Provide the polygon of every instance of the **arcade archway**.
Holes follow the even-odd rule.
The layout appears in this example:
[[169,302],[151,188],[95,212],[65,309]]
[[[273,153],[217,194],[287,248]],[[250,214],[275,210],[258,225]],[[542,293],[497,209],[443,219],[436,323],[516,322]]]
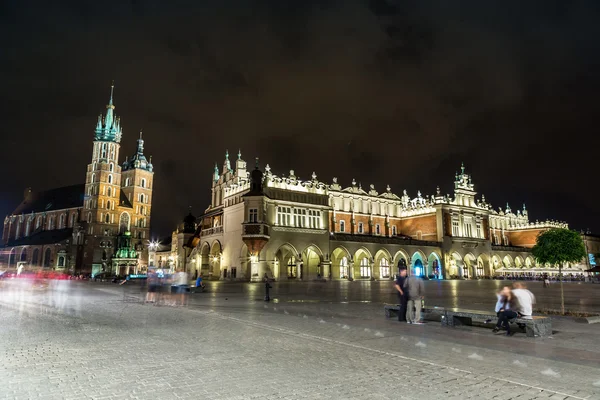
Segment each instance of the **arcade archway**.
[[309,279],[314,279],[318,277],[322,277],[324,271],[322,271],[322,251],[315,245],[311,245],[302,252],[302,261],[299,267],[298,272],[298,278],[306,280]]
[[275,261],[276,265],[274,269],[276,279],[285,280],[294,280],[299,278],[299,268],[302,261],[298,255],[297,251],[290,243],[285,243],[275,252]]
[[350,279],[350,272],[351,256],[349,252],[346,248],[342,247],[338,247],[334,249],[331,255],[331,267],[332,279]]

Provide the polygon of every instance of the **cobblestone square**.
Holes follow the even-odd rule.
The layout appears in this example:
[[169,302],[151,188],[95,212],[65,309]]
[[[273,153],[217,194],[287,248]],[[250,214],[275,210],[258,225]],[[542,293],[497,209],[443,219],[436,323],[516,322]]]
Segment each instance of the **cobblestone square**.
[[205,293],[191,295],[187,307],[145,305],[140,287],[74,282],[65,298],[57,298],[49,292],[23,292],[4,286],[0,298],[0,353],[1,399],[45,398],[50,399],[350,399],[600,399],[600,353],[597,346],[598,326],[556,320],[556,334],[550,339],[531,339],[522,334],[513,337],[497,336],[483,328],[450,329],[431,322],[418,327],[383,319],[381,304],[385,296],[369,296],[377,301],[366,302],[364,290],[349,290],[340,284],[322,289],[319,301],[312,295],[318,290],[311,284],[297,284],[291,288],[275,285],[272,303],[264,303],[261,298],[261,286],[250,284],[215,284]]

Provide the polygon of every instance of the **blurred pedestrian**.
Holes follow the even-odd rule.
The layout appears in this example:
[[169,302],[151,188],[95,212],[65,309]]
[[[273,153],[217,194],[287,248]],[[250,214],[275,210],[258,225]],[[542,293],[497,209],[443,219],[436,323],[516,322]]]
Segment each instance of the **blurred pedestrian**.
[[399,273],[396,279],[395,283],[395,287],[398,293],[399,308],[398,315],[398,321],[402,322],[406,321],[407,303],[408,299],[407,294],[404,289],[407,272],[406,266],[402,265],[399,265]]

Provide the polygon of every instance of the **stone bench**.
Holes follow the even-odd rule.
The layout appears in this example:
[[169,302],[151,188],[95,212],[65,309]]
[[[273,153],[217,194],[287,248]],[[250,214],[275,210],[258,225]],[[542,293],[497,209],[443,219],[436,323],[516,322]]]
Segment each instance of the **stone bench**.
[[[397,317],[401,305],[395,304],[384,304],[384,312],[386,318]],[[429,307],[427,306],[421,309],[422,314],[434,314],[443,316],[445,315],[444,310],[446,309],[439,307]]]
[[[454,308],[445,308],[445,314],[441,320],[443,326],[452,326],[471,325],[474,319],[492,320],[496,321],[497,317],[496,313],[483,311]],[[515,323],[525,330],[527,337],[547,337],[552,335],[552,329],[551,318],[543,316],[535,316],[527,318],[516,318],[509,321],[511,323]]]

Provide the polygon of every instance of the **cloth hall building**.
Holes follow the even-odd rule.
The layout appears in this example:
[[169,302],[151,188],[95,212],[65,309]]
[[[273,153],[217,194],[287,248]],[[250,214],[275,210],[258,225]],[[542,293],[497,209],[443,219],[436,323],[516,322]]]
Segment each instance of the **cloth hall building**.
[[22,270],[52,269],[72,273],[96,274],[101,272],[119,275],[141,272],[146,268],[148,261],[147,242],[149,238],[150,217],[153,185],[153,164],[144,155],[144,142],[140,133],[135,154],[119,165],[119,156],[122,133],[121,120],[114,114],[113,85],[105,116],[99,115],[94,134],[91,159],[85,171],[85,183],[38,192],[26,189],[22,203],[4,221],[0,264],[3,268]]
[[[381,193],[372,186],[365,188],[353,181],[349,187],[342,187],[335,177],[330,185],[319,180],[314,172],[309,180],[302,180],[291,170],[288,175],[275,175],[267,164],[261,172],[257,159],[254,171],[248,171],[246,163],[239,153],[233,169],[227,153],[221,171],[216,164],[212,177],[212,200],[186,245],[192,249],[185,263],[189,272],[213,279],[261,280],[265,274],[277,280],[349,279],[384,280],[393,278],[398,264],[406,264],[410,273],[436,279],[486,277],[511,274],[557,273],[558,269],[537,265],[530,252],[540,232],[555,227],[568,227],[564,224],[552,221],[530,222],[527,209],[493,208],[482,196],[478,196],[471,178],[463,165],[455,177],[453,195],[443,195],[438,188],[435,194],[410,196],[404,191],[402,195],[394,194],[389,186]],[[575,271],[583,270],[582,266],[575,266]]]

